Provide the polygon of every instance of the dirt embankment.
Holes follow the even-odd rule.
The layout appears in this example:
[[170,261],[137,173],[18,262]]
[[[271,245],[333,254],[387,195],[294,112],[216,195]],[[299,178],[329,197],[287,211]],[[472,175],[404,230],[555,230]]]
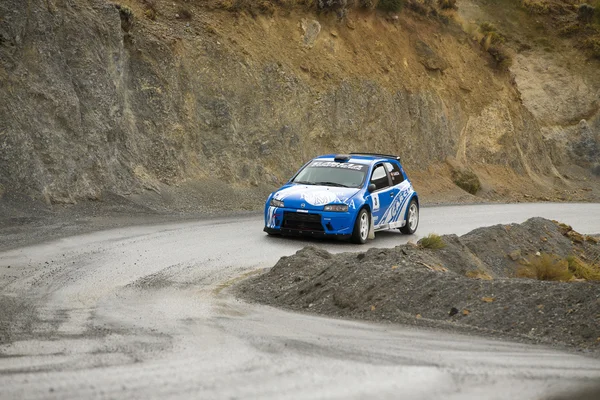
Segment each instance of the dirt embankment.
[[[351,10],[342,18],[334,12],[315,13],[300,7],[256,15],[206,6],[215,2],[78,0],[34,2],[24,8],[19,0],[0,2],[0,201],[18,193],[51,205],[91,201],[111,201],[113,194],[156,210],[200,211],[225,208],[259,209],[266,193],[286,179],[309,158],[319,154],[352,150],[390,152],[400,154],[425,202],[549,199],[554,200],[586,200],[600,198],[600,184],[590,171],[593,162],[568,151],[557,154],[547,142],[535,113],[536,96],[523,103],[519,87],[508,72],[495,68],[489,54],[454,21],[456,11],[441,10],[445,18],[423,15],[409,7],[397,15]],[[453,184],[453,173],[458,167],[476,171],[482,184],[475,197]],[[590,124],[585,139],[594,146],[598,126]],[[598,88],[591,82],[577,80],[590,93]],[[570,102],[563,100],[553,106],[562,107]]]
[[[346,253],[335,255],[314,247],[304,248],[292,256],[282,258],[272,269],[261,275],[243,282],[237,289],[243,298],[280,307],[335,316],[418,325],[485,334],[513,337],[585,350],[597,354],[600,350],[600,282],[591,279],[600,279],[600,245],[597,238],[583,236],[560,224],[541,218],[533,218],[522,224],[500,225],[477,229],[463,236],[450,235],[432,239],[430,243],[409,244],[390,249],[370,249],[364,253]],[[523,276],[563,280],[551,281],[527,278]]]

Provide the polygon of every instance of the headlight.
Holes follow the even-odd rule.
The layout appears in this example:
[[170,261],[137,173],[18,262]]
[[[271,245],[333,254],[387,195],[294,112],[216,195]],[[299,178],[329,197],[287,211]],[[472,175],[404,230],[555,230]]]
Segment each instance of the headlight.
[[347,212],[348,210],[348,205],[327,205],[324,207],[324,211],[343,212]]
[[274,198],[273,197],[270,201],[270,206],[275,207],[280,207],[280,208],[284,207],[284,202],[282,200],[278,200]]

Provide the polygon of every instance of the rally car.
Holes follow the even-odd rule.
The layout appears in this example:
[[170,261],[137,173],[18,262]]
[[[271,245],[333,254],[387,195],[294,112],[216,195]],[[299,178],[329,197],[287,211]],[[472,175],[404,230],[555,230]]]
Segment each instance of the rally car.
[[369,153],[352,153],[348,155],[324,155],[313,159],[304,165],[291,180],[268,197],[265,207],[265,230],[268,234],[301,235],[320,237],[333,237],[345,239],[361,244],[373,238],[375,231],[397,229],[406,234],[411,234],[416,231],[419,221],[419,199],[397,156]]

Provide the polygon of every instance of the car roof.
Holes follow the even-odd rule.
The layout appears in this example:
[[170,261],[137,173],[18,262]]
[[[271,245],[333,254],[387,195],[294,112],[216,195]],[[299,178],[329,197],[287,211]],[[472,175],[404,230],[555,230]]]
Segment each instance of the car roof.
[[[399,161],[399,158],[395,156],[378,154],[356,154],[352,153],[344,157],[350,157],[346,160],[349,162],[355,162],[363,164],[372,164],[379,161],[388,161],[392,160]],[[334,161],[336,157],[341,156],[338,154],[329,154],[315,157],[315,161],[317,159],[330,161]]]

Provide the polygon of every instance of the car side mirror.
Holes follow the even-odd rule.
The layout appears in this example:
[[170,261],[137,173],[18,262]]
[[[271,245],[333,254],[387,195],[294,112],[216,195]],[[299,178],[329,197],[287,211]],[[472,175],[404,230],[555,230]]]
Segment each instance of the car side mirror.
[[370,192],[372,192],[376,190],[376,185],[372,183],[370,185],[369,183],[367,190]]

